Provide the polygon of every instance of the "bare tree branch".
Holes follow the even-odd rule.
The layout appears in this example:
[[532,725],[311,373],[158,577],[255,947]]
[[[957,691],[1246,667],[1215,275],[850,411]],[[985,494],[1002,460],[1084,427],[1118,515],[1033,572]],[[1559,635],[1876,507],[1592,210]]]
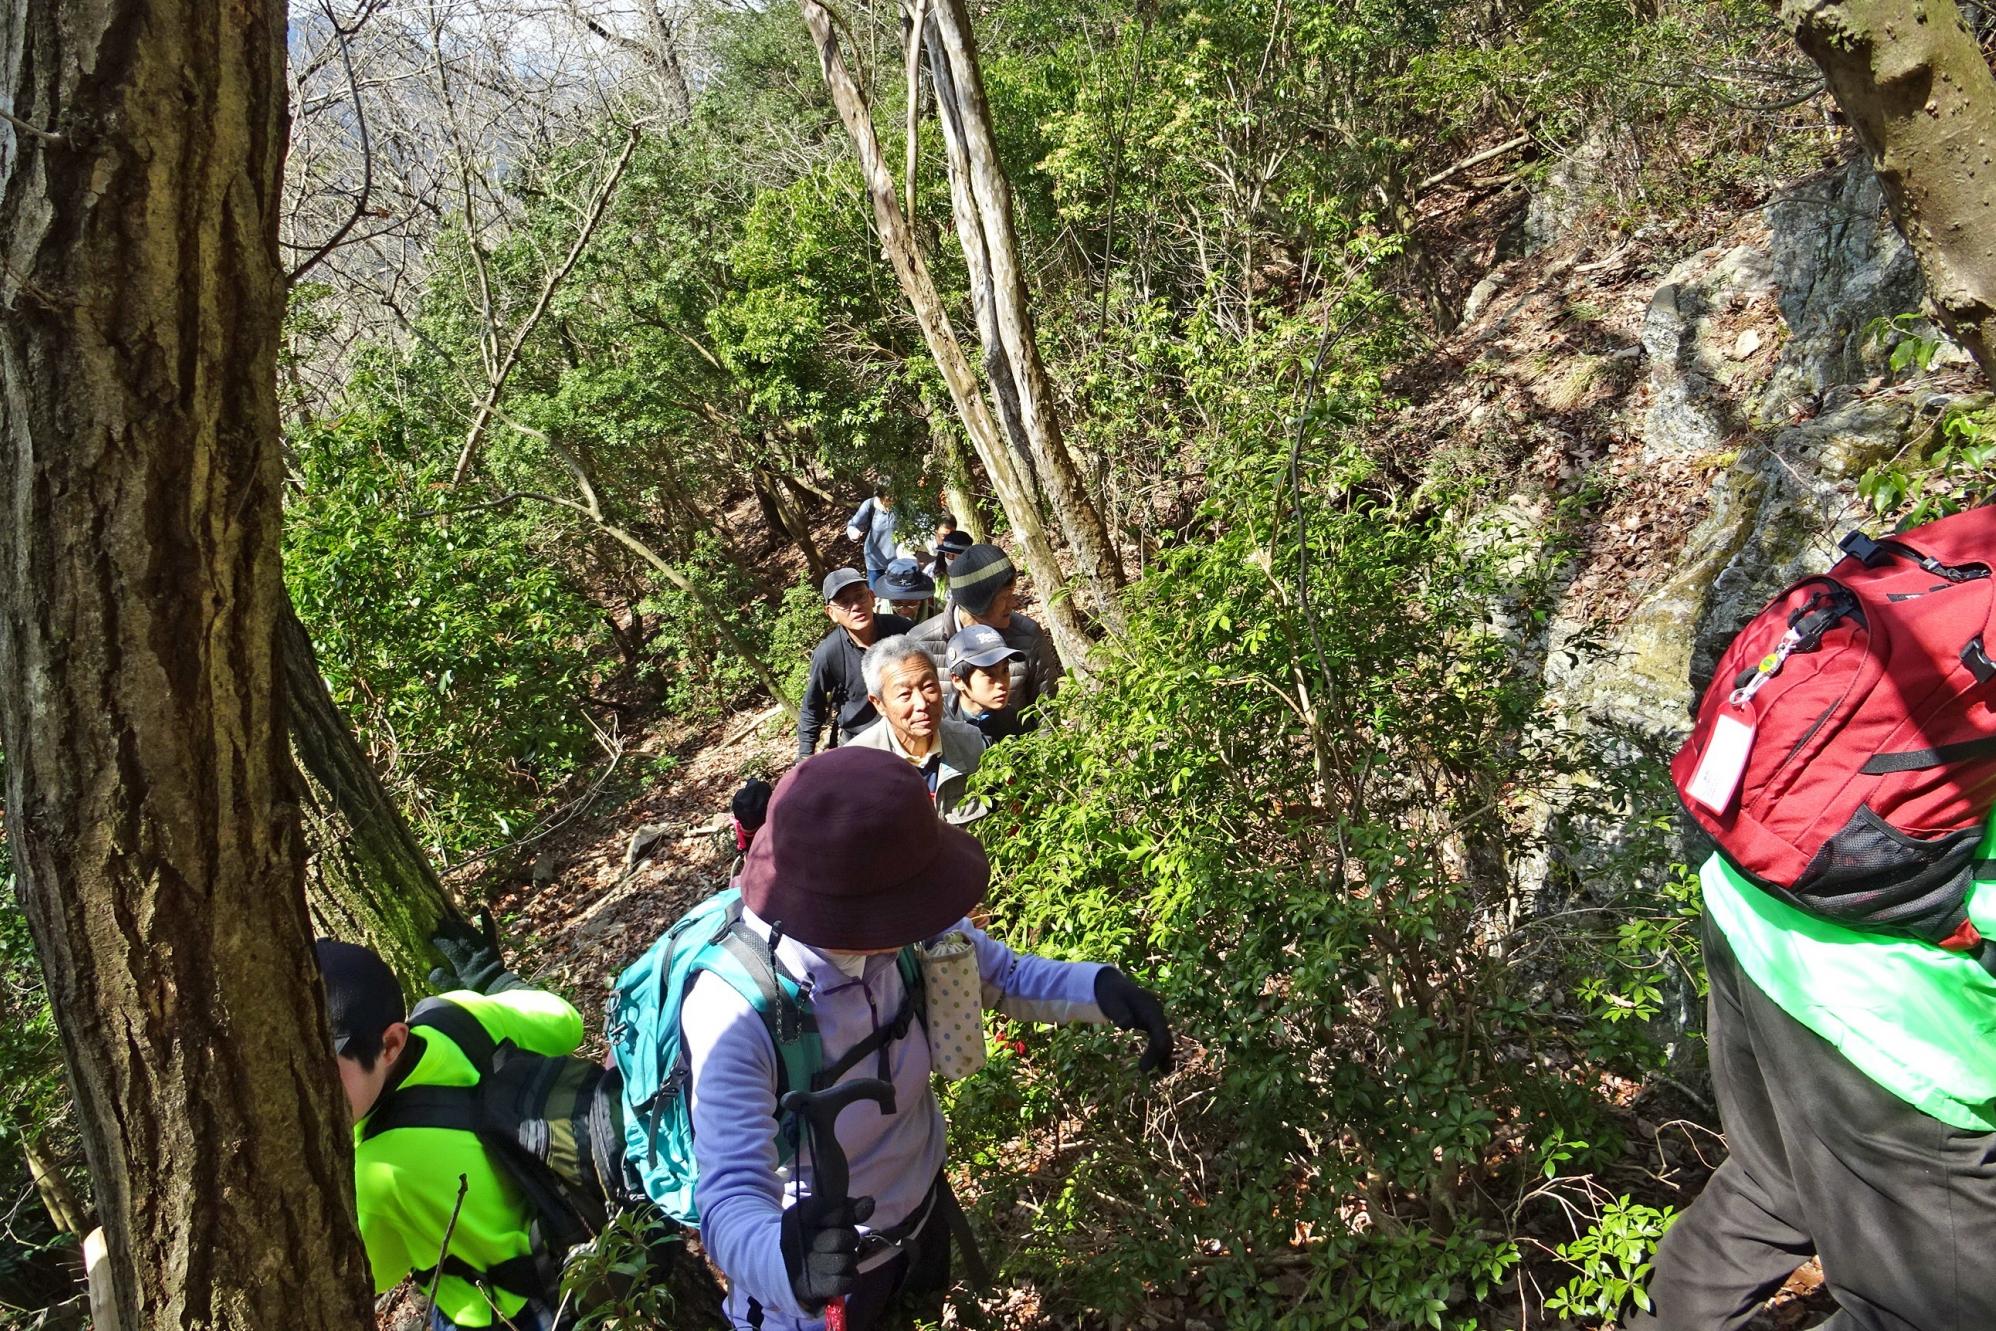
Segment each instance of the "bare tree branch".
[[534,305],[515,330],[502,358],[490,373],[486,390],[453,470],[452,484],[461,482],[496,411],[498,401],[526,343],[540,323],[560,285],[573,270],[600,223],[609,202],[642,137],[640,125],[630,125],[623,148],[603,178],[563,261],[546,275]]

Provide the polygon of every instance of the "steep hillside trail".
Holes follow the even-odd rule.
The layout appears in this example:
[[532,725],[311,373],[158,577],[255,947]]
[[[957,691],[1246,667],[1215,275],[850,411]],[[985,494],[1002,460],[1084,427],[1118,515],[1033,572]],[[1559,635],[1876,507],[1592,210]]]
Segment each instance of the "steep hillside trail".
[[[1378,425],[1405,491],[1452,467],[1494,477],[1493,517],[1563,534],[1561,599],[1534,643],[1546,659],[1547,692],[1588,724],[1632,725],[1660,736],[1680,724],[1688,668],[1734,607],[1787,567],[1813,558],[1827,524],[1854,519],[1853,470],[1902,446],[1924,417],[1975,389],[1973,373],[1960,362],[1908,374],[1887,369],[1866,327],[1916,307],[1904,284],[1905,263],[1861,174],[1830,159],[1817,174],[1769,194],[1631,231],[1598,211],[1559,215],[1538,247],[1512,253],[1520,226],[1543,210],[1522,198],[1473,200],[1446,224],[1480,274],[1459,327],[1397,370],[1391,388],[1405,406]],[[598,1039],[608,981],[694,901],[721,886],[736,855],[727,805],[745,777],[780,778],[795,751],[791,722],[762,695],[748,695],[728,715],[687,721],[643,704],[627,709],[622,754],[592,803],[522,852],[508,874],[473,865],[453,885],[496,908],[523,974],[572,997]],[[1609,1089],[1626,1122],[1628,1157],[1602,1183],[1682,1206],[1716,1163],[1709,1099],[1669,1080]],[[764,527],[746,498],[726,512],[730,537],[772,601],[806,575],[796,548]],[[1780,1331],[1815,1325],[1831,1308],[1814,1265],[1800,1271],[1755,1326]],[[1558,667],[1556,646],[1578,626],[1605,636],[1610,648],[1589,665]],[[1035,1325],[1032,1292],[1016,1289],[987,1300],[986,1311],[1008,1326]],[[839,511],[811,515],[828,561],[852,562]],[[1142,1326],[1194,1325],[1183,1292],[1160,1291]],[[626,869],[627,847],[639,829],[659,829],[650,853]],[[1564,1238],[1552,1224],[1518,1238],[1546,1254]],[[1756,476],[1777,472],[1791,479],[1752,488]]]
[[[785,712],[760,692],[745,696],[725,715],[689,719],[671,715],[633,688],[614,769],[589,775],[585,806],[505,860],[505,870],[474,862],[452,876],[451,887],[469,900],[489,902],[525,978],[568,995],[583,1012],[593,1042],[600,1039],[604,1001],[613,977],[694,902],[722,886],[736,852],[729,817],[729,800],[748,776],[776,781],[791,764],[796,734]],[[725,511],[728,533],[772,604],[808,573],[796,545],[767,531],[753,499],[742,498]],[[843,538],[843,512],[814,513],[814,537],[832,561],[856,553]],[[658,829],[646,853],[627,868],[625,858],[635,832]]]

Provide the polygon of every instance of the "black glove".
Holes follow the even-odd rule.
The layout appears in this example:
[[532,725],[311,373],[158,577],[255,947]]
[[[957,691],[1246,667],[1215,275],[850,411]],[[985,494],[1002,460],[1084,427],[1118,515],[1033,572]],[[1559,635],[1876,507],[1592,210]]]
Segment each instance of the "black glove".
[[458,988],[485,994],[494,994],[526,986],[524,981],[505,967],[500,951],[497,928],[489,910],[482,907],[476,912],[477,928],[456,915],[446,916],[429,940],[449,965],[433,969],[429,978],[433,989]]
[[860,1237],[856,1226],[870,1217],[874,1209],[873,1198],[829,1198],[812,1195],[783,1212],[780,1234],[781,1251],[793,1290],[806,1311],[816,1312],[832,1299],[849,1293],[857,1281]]
[[1173,1064],[1173,1036],[1163,1007],[1156,995],[1135,983],[1114,967],[1105,967],[1098,974],[1094,988],[1095,1002],[1114,1025],[1124,1030],[1142,1030],[1148,1034],[1147,1045],[1138,1065],[1140,1071],[1170,1071]]

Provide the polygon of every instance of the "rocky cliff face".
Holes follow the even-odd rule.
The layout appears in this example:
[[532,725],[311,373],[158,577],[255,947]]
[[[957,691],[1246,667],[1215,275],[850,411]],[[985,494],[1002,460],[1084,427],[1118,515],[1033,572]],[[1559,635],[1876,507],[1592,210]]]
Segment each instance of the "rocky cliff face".
[[[1423,378],[1412,375],[1401,432],[1424,449],[1428,467],[1505,473],[1512,491],[1485,515],[1493,530],[1523,533],[1522,549],[1561,551],[1557,603],[1542,626],[1514,615],[1521,644],[1542,661],[1549,705],[1601,748],[1605,765],[1648,766],[1642,805],[1667,803],[1656,765],[1680,743],[1697,696],[1729,638],[1784,584],[1833,563],[1841,535],[1869,519],[1855,487],[1867,467],[1900,451],[1951,399],[1977,386],[1964,355],[1944,356],[1933,372],[1907,377],[1888,373],[1892,319],[1919,310],[1923,293],[1916,262],[1884,212],[1881,190],[1860,159],[1795,184],[1759,207],[1729,219],[1697,219],[1611,239],[1589,229],[1566,176],[1556,226],[1544,206],[1527,210],[1523,238],[1565,237],[1495,266],[1471,296],[1464,325]],[[1525,907],[1614,891],[1631,869],[1614,859],[1629,822],[1540,807],[1521,833],[1528,858],[1513,865]],[[1553,862],[1569,868],[1559,883],[1548,882]],[[1662,870],[1645,850],[1635,861]]]
[[[1867,467],[1903,448],[1912,431],[1970,383],[1964,355],[1944,356],[1935,373],[1897,382],[1885,370],[1894,333],[1879,334],[1876,324],[1920,309],[1922,290],[1917,265],[1883,210],[1882,193],[1867,164],[1859,160],[1801,182],[1730,223],[1644,231],[1613,244],[1580,235],[1498,265],[1470,297],[1465,325],[1447,349],[1447,370],[1408,412],[1408,428],[1450,441],[1430,457],[1466,447],[1509,468],[1517,490],[1500,508],[1508,521],[1546,522],[1559,494],[1585,508],[1559,608],[1543,641],[1550,694],[1580,725],[1612,725],[1674,744],[1718,650],[1779,586],[1834,560],[1836,541],[1865,518],[1854,485]],[[1605,636],[1605,649],[1574,658],[1558,649],[1589,634]],[[1534,209],[1528,235],[1555,234]]]

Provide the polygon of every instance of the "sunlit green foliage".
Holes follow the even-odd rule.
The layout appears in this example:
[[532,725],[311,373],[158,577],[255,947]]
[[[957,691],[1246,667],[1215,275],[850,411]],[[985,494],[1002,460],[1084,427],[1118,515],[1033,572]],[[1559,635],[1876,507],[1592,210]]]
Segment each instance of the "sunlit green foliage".
[[[1366,443],[1395,401],[1387,383],[1467,285],[1460,257],[1413,233],[1433,176],[1512,138],[1477,191],[1540,181],[1550,160],[1583,146],[1578,184],[1621,225],[1745,189],[1821,148],[1821,133],[1750,109],[1789,88],[1771,17],[1745,0],[1504,4],[1011,0],[976,10],[985,74],[1063,424],[1141,572],[1095,692],[1068,691],[1052,727],[987,759],[995,921],[1013,941],[1060,955],[1114,958],[1162,988],[1193,1049],[1177,1080],[1141,1087],[1100,1032],[1037,1033],[955,1094],[952,1136],[1010,1279],[1035,1281],[1049,1318],[1134,1315],[1163,1298],[1225,1326],[1465,1328],[1534,1260],[1573,1316],[1601,1317],[1638,1282],[1664,1213],[1585,1182],[1624,1148],[1604,1078],[1655,1070],[1698,987],[1694,893],[1672,856],[1657,756],[1623,736],[1581,738],[1548,709],[1535,664],[1580,493],[1555,496],[1539,528],[1494,530],[1475,514],[1507,476],[1481,458],[1411,469]],[[456,235],[441,247],[405,338],[367,351],[346,403],[295,432],[288,578],[333,686],[432,843],[455,853],[501,840],[590,759],[589,696],[608,680],[677,717],[708,721],[765,704],[733,635],[793,689],[826,620],[814,590],[748,556],[764,548],[750,496],[794,477],[846,504],[884,475],[914,512],[931,501],[951,409],[880,250],[862,183],[794,11],[780,5],[708,14],[705,81],[690,122],[644,135],[595,239],[533,334],[465,479],[450,482],[480,382],[474,252]],[[623,130],[606,124],[598,141],[519,165],[519,228],[487,241],[502,323],[525,309]],[[958,327],[974,329],[934,121],[919,126],[915,226]],[[1980,426],[1958,425],[1866,483],[1881,510],[1959,491],[1987,451]],[[906,122],[893,6],[843,7],[890,161],[901,163]],[[1571,1185],[1582,1225],[1534,1249],[1525,1229]],[[670,563],[696,590],[659,576],[633,544]],[[296,326],[323,327],[301,292]]]
[[524,821],[592,747],[581,704],[604,641],[596,614],[547,554],[553,536],[535,516],[504,508],[437,515],[453,503],[444,481],[449,462],[423,424],[389,402],[358,404],[346,416],[317,423],[292,441],[299,468],[287,508],[287,582],[335,697],[359,727],[381,768],[404,793],[422,836],[450,852],[491,845]]
[[[1620,798],[1641,775],[1597,766],[1601,788],[1585,812],[1558,793],[1561,776],[1600,760],[1542,709],[1538,676],[1517,635],[1543,620],[1554,562],[1537,557],[1559,533],[1479,533],[1445,492],[1405,498],[1384,490],[1354,427],[1383,405],[1375,370],[1395,345],[1392,321],[1358,294],[1328,316],[1375,315],[1325,361],[1300,453],[1268,422],[1295,416],[1321,334],[1301,319],[1280,324],[1232,361],[1209,344],[1191,400],[1211,426],[1197,446],[1211,486],[1194,538],[1165,548],[1130,598],[1130,627],[1103,668],[1115,687],[1062,697],[1061,727],[989,753],[982,781],[1010,803],[985,838],[995,866],[991,913],[1014,941],[1060,955],[1116,959],[1159,985],[1196,1054],[1174,1082],[1146,1092],[1095,1033],[1035,1034],[1029,1062],[1006,1058],[958,1093],[951,1123],[995,1218],[1029,1198],[1033,1217],[1012,1270],[1040,1281],[1055,1316],[1129,1312],[1163,1289],[1232,1327],[1467,1327],[1522,1256],[1513,1235],[1550,1143],[1561,1143],[1554,1174],[1587,1169],[1620,1149],[1615,1117],[1589,1083],[1605,1069],[1653,1066],[1661,1050],[1639,1021],[1608,1030],[1646,997],[1676,935],[1571,927],[1555,953],[1533,948],[1520,916],[1535,799],[1559,799],[1567,816],[1630,822],[1629,881],[1643,885],[1615,918],[1676,918],[1648,815]],[[1605,1013],[1572,1023],[1583,979]],[[1624,969],[1596,972],[1600,954],[1620,954]],[[1073,1150],[1023,1150],[1075,1135]]]
[[1996,411],[1985,401],[1950,406],[1898,454],[1867,469],[1856,487],[1878,517],[1893,520],[1903,528],[1996,500]]

